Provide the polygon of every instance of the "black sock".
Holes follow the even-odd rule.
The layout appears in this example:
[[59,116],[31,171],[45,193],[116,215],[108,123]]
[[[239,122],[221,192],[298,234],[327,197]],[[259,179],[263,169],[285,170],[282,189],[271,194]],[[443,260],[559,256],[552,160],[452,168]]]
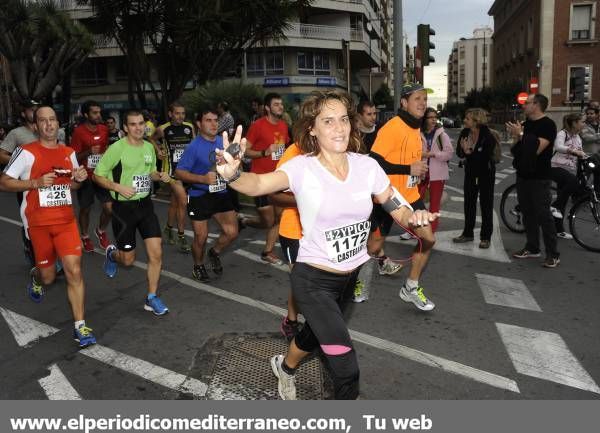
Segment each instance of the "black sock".
[[386,257],[388,256],[385,255],[377,257],[377,259],[380,265],[383,265],[385,261],[388,258]]
[[292,368],[286,365],[285,358],[282,362],[281,366],[283,371],[287,374],[290,375],[294,375],[296,371],[296,368]]

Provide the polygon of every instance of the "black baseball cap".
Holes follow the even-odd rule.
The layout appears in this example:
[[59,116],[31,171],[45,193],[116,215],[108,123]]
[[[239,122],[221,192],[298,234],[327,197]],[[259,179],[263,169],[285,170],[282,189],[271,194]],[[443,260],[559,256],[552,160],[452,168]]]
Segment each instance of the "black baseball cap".
[[422,84],[418,83],[406,83],[402,86],[401,91],[401,98],[403,98],[407,97],[414,92],[424,90],[428,94],[434,93],[433,92],[433,90],[429,88],[425,88]]
[[27,100],[23,102],[22,103],[21,105],[23,110],[31,108],[37,107],[42,104],[39,104],[41,103],[34,100]]

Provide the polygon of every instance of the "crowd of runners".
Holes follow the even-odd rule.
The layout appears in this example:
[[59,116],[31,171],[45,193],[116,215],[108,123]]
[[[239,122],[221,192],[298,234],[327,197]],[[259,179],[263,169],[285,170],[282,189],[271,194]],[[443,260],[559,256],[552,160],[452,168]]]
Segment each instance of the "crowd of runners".
[[[295,372],[303,357],[320,348],[329,363],[336,399],[354,399],[359,397],[359,371],[356,353],[342,314],[349,303],[367,300],[371,274],[376,270],[382,275],[396,274],[403,266],[385,255],[385,240],[394,224],[400,225],[408,236],[418,238],[405,280],[399,288],[399,298],[426,312],[436,307],[426,295],[420,280],[435,242],[432,226],[439,216],[438,209],[427,209],[418,187],[428,171],[428,161],[423,157],[422,124],[427,108],[427,90],[419,84],[407,84],[402,87],[400,113],[380,127],[375,124],[375,107],[369,100],[356,105],[344,92],[315,92],[304,101],[292,129],[284,120],[283,97],[271,92],[264,97],[262,112],[246,130],[233,129],[226,106],[202,109],[189,124],[184,106],[176,101],[169,106],[167,123],[157,126],[146,113],[132,109],[124,114],[121,129],[114,118],[102,119],[100,104],[91,100],[82,105],[83,120],[65,145],[55,110],[45,105],[23,107],[23,125],[0,145],[0,162],[7,164],[0,179],[0,190],[17,193],[23,225],[23,244],[32,265],[26,292],[35,303],[44,300],[46,286],[53,283],[58,273],[64,273],[74,322],[74,338],[82,348],[97,343],[92,329],[85,321],[85,284],[81,266],[82,254],[100,248],[105,254],[103,269],[108,278],[118,278],[118,268],[134,265],[138,235],[142,238],[147,257],[147,291],[142,308],[159,316],[169,313],[168,300],[160,297],[159,280],[162,265],[163,243],[173,245],[182,253],[191,253],[190,266],[192,277],[202,283],[227,272],[220,258],[246,225],[265,230],[266,242],[261,257],[265,264],[288,263],[291,273],[287,316],[282,319],[281,331],[291,341],[287,353],[272,357],[271,366],[278,379],[281,399],[295,399]],[[171,191],[166,226],[161,228],[151,198],[157,187]],[[238,192],[255,198],[256,217],[239,216]],[[211,218],[220,228],[213,246],[205,252]],[[190,246],[183,231],[189,219],[194,233]],[[98,221],[89,221],[95,201],[101,206]],[[432,150],[426,158],[436,158]],[[282,253],[275,249],[278,240]]]

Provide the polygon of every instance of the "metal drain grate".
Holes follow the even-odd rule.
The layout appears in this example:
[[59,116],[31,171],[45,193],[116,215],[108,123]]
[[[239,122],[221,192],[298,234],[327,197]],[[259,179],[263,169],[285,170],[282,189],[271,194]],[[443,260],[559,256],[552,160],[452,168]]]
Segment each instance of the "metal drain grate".
[[[288,344],[279,334],[226,334],[204,347],[210,348],[216,357],[210,379],[206,398],[210,400],[270,400],[279,398],[277,390],[277,380],[271,371],[270,358],[277,354],[286,353]],[[296,375],[297,398],[302,400],[311,399],[323,399],[330,395],[326,372],[318,357],[311,357],[300,365]]]

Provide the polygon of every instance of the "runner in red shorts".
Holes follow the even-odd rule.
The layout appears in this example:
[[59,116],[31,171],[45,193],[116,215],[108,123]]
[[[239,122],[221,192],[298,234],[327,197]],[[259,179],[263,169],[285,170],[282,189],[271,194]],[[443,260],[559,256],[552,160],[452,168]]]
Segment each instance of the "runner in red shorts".
[[36,262],[31,271],[31,281],[27,288],[30,298],[37,303],[42,302],[44,295],[43,285],[53,284],[56,276],[55,263],[58,257],[62,261],[67,282],[67,293],[75,323],[74,338],[82,348],[97,343],[91,328],[86,326],[84,318],[84,285],[81,269],[81,243],[72,205],[72,190],[79,188],[81,183],[87,179],[87,173],[84,167],[79,167],[74,150],[57,142],[58,125],[55,111],[50,106],[40,106],[34,116],[34,122],[39,133],[39,141],[25,145],[15,151],[0,179],[0,189],[12,192],[23,192],[24,196],[21,208],[21,215],[24,227],[28,232],[33,245]]

